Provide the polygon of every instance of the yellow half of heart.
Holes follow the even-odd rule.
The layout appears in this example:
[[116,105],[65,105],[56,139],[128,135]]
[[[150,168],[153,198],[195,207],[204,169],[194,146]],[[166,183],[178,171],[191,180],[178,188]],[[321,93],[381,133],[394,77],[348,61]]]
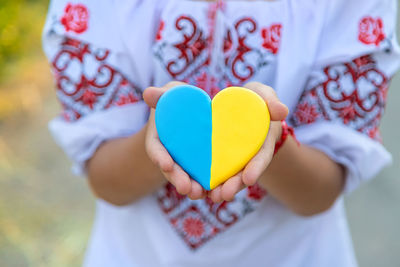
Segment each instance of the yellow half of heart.
[[213,189],[242,170],[245,166],[257,153],[263,144],[268,133],[270,122],[270,115],[266,103],[259,95],[252,91],[241,87],[229,87],[219,92],[212,100],[212,152],[210,188]]

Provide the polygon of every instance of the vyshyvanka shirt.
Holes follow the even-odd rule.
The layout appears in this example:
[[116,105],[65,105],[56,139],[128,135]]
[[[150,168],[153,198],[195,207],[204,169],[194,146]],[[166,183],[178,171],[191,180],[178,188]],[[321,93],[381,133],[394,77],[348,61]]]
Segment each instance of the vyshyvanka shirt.
[[[396,14],[396,0],[344,1],[222,1],[212,2],[181,0],[133,0],[65,1],[51,1],[43,36],[44,48],[51,64],[56,83],[56,93],[63,109],[61,115],[50,122],[50,129],[55,139],[74,163],[74,172],[85,173],[85,164],[100,144],[108,140],[132,135],[142,128],[148,119],[149,110],[142,98],[142,91],[149,86],[161,86],[172,80],[179,80],[201,87],[212,97],[220,90],[233,85],[242,85],[250,81],[257,81],[271,86],[290,110],[288,121],[295,129],[299,141],[322,151],[346,168],[346,180],[344,192],[350,192],[375,175],[392,160],[382,144],[378,128],[384,110],[389,82],[399,65],[399,48],[395,37]],[[240,192],[233,201],[214,204],[209,199],[193,201],[178,194],[172,185],[167,184],[155,193],[125,207],[116,207],[98,199],[96,217],[84,266],[316,266],[356,266],[341,197],[331,209],[319,215],[305,218],[292,213],[257,184]]]

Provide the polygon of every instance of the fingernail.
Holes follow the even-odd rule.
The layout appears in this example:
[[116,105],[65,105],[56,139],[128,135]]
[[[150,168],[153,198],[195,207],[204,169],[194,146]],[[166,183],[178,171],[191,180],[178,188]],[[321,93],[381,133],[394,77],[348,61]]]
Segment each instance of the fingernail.
[[281,102],[279,102],[281,105],[283,107],[288,110],[289,110],[288,106]]

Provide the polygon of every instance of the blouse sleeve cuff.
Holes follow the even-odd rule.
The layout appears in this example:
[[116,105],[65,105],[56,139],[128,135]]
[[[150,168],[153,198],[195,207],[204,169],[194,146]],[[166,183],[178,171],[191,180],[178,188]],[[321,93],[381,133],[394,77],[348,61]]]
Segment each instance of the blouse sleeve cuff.
[[392,158],[389,152],[384,148],[382,144],[342,124],[325,121],[321,121],[311,124],[300,126],[296,128],[296,136],[300,142],[323,152],[334,161],[344,166],[346,170],[346,176],[344,188],[344,193],[352,192],[355,189],[363,182],[371,179],[378,174],[381,170],[392,162]]
[[145,124],[147,120],[148,112],[147,105],[142,101],[137,103],[113,108],[93,113],[74,122],[68,122],[60,117],[53,119],[49,124],[49,129],[57,144],[64,150],[67,155],[73,162],[72,172],[76,175],[86,175],[86,161],[90,159],[100,145],[107,140],[129,136],[134,134],[140,130]]

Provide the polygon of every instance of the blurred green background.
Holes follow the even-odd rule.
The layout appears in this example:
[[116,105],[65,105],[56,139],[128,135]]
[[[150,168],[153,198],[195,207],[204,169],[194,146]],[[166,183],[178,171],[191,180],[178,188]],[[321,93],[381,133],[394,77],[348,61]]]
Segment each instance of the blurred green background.
[[[7,266],[80,266],[91,226],[94,212],[94,200],[84,179],[73,177],[70,173],[70,164],[62,152],[54,143],[47,130],[47,122],[59,112],[59,106],[54,95],[53,85],[48,65],[41,50],[41,33],[47,9],[47,0],[0,0],[0,267]],[[394,164],[382,172],[375,180],[363,186],[346,199],[347,211],[360,267],[387,267],[400,266],[400,177],[400,126],[399,122],[400,106],[400,77],[396,76],[391,87],[387,109],[381,128],[386,146],[393,154]]]
[[84,179],[73,177],[70,173],[70,164],[58,147],[54,143],[47,130],[47,122],[59,112],[59,107],[54,94],[53,83],[48,64],[43,54],[41,44],[41,33],[47,11],[48,0],[0,0],[0,267],[49,266],[80,266],[85,247],[90,231],[94,210],[94,200],[89,191]]

